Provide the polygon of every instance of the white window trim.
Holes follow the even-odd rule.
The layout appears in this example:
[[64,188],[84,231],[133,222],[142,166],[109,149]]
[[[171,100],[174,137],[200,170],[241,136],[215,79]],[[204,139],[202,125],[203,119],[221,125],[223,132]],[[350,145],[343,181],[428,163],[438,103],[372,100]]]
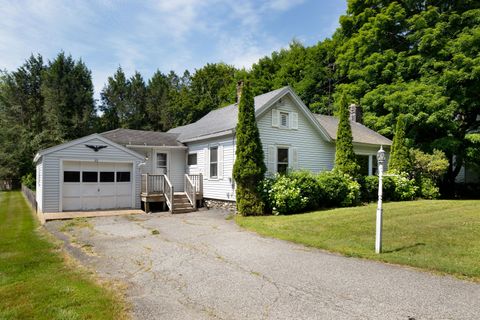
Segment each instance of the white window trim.
[[[291,122],[290,115],[291,117],[290,112],[279,110],[279,128],[286,129],[290,129],[290,120]],[[285,115],[286,117],[286,125],[283,125],[282,122],[282,116]]]
[[287,145],[276,145],[275,154],[275,173],[278,173],[278,163],[279,165],[278,158],[278,153],[279,149],[287,149],[288,162],[287,163],[287,173],[291,166],[291,156],[290,154],[291,150],[291,146]]
[[[214,181],[219,180],[220,180],[219,177],[219,144],[212,144],[208,146],[208,180]],[[211,149],[213,148],[217,148],[217,163],[216,161],[217,167],[217,176],[212,177],[211,174]]]

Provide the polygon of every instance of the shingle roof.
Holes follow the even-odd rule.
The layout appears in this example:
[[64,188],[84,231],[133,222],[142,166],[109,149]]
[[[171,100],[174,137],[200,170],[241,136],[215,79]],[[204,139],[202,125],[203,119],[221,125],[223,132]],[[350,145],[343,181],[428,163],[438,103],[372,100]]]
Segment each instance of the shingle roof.
[[[378,133],[359,123],[351,121],[351,124],[353,139],[354,142],[359,143],[390,146],[393,142],[391,140],[383,136]],[[338,118],[331,116],[317,114],[313,114],[322,127],[324,127],[332,139],[336,140],[337,136],[338,122],[339,122]]]
[[[186,141],[200,137],[218,134],[227,132],[227,131],[235,129],[238,117],[238,108],[237,104],[233,104],[212,111],[199,120],[191,124],[174,128],[168,131],[168,133],[175,133],[179,134],[179,141]],[[259,109],[269,102],[273,98],[282,91],[287,89],[289,87],[285,87],[254,97],[255,110]]]
[[117,129],[101,133],[100,135],[118,144],[126,146],[127,145],[166,146],[184,146],[178,140],[179,133],[172,133],[160,132],[137,130],[119,128]]

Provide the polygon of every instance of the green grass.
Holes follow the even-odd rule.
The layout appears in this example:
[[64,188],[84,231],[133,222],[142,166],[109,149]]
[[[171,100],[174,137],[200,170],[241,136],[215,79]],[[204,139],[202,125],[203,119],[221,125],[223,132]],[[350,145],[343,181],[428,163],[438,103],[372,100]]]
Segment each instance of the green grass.
[[480,282],[480,201],[440,200],[384,203],[383,253],[379,255],[374,254],[376,204],[359,207],[327,210],[288,216],[236,217],[236,222],[241,226],[261,234],[339,253],[348,256],[352,256],[411,266],[433,271],[450,274]]
[[39,229],[29,207],[20,192],[0,192],[0,319],[60,319],[64,320],[85,319],[127,319],[126,308],[122,298],[111,289],[96,283],[92,276],[83,268],[76,266],[63,255],[58,245],[54,244],[43,230]]

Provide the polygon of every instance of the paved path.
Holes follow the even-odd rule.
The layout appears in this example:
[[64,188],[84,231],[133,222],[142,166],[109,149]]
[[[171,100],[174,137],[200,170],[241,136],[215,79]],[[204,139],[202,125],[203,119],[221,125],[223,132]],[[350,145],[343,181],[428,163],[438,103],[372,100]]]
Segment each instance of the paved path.
[[[93,218],[89,220],[93,228],[77,228],[70,232],[84,248],[93,250],[96,255],[87,255],[73,249],[73,253],[84,263],[96,269],[101,276],[123,280],[129,285],[128,296],[133,305],[134,318],[139,319],[415,319],[480,319],[480,284],[463,281],[444,276],[438,276],[406,268],[352,258],[343,257],[283,241],[263,237],[241,229],[219,211],[212,210],[182,215],[160,214]],[[57,230],[66,222],[52,221],[45,225],[58,236],[63,237]],[[151,234],[156,229],[159,234]]]

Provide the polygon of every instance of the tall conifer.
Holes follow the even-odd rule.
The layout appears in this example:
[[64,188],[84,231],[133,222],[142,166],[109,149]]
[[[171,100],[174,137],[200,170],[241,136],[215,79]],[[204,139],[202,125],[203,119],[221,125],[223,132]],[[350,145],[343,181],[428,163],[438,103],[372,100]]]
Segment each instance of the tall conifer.
[[401,113],[397,118],[397,119],[391,152],[391,155],[389,161],[389,170],[394,170],[400,172],[410,172],[412,168],[409,151],[408,147],[406,146],[405,135],[406,125],[405,116]]
[[255,116],[254,101],[253,94],[250,88],[250,84],[247,81],[243,86],[238,107],[238,121],[236,129],[236,157],[233,170],[233,176],[237,184],[236,199],[237,211],[242,215],[259,215],[263,214],[264,208],[264,204],[257,190],[258,185],[263,178],[266,171],[264,160],[264,155]]
[[348,104],[345,94],[340,97],[339,112],[339,122],[337,132],[335,163],[335,169],[340,171],[353,177],[357,177],[359,175],[360,167],[357,163],[353,147],[353,139],[349,117]]

